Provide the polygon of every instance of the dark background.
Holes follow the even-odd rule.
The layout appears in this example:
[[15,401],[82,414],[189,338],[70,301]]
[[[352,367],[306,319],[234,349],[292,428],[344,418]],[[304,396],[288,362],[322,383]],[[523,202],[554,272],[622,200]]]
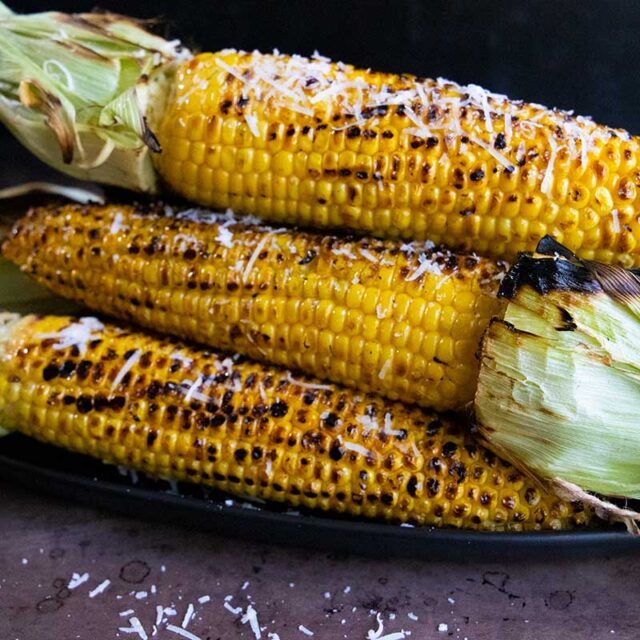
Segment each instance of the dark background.
[[[629,0],[588,1],[550,0],[511,1],[505,0],[317,0],[199,0],[190,2],[173,0],[138,0],[64,1],[7,0],[13,9],[24,13],[44,10],[87,11],[97,7],[147,18],[162,17],[158,30],[171,37],[179,37],[191,48],[215,50],[226,47],[268,50],[278,47],[282,52],[309,54],[315,49],[332,58],[383,70],[412,72],[424,76],[443,76],[461,83],[474,83],[511,96],[591,115],[598,121],[640,133],[639,84],[640,38],[640,2]],[[16,172],[38,171],[38,165],[28,161],[26,153],[4,131],[0,132],[1,157],[13,161],[0,180],[4,184],[17,177]]]

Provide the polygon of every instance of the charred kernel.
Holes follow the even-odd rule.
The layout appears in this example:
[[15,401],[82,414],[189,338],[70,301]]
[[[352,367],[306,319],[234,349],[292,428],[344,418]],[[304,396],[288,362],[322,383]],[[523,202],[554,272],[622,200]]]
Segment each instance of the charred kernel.
[[339,416],[332,412],[330,412],[323,417],[323,421],[326,426],[330,428],[336,427],[339,422]]
[[286,415],[288,411],[288,406],[286,402],[281,401],[277,401],[272,404],[270,409],[272,417],[282,417]]
[[213,427],[218,427],[222,425],[225,421],[226,420],[225,416],[220,414],[217,414],[212,417],[210,421],[210,425]]
[[505,135],[502,133],[498,133],[494,142],[494,147],[499,150],[505,149],[507,145]]
[[411,476],[407,484],[407,491],[411,497],[416,497],[417,493],[418,480],[417,480],[416,476]]
[[83,394],[77,398],[76,404],[77,408],[80,413],[87,413],[91,411],[94,406],[93,400],[89,395]]
[[238,449],[234,452],[234,456],[237,462],[241,463],[242,462],[246,459],[247,455],[247,450],[243,449]]
[[429,478],[426,482],[426,487],[428,491],[429,495],[433,497],[437,495],[440,489],[440,481],[434,478]]
[[433,457],[429,462],[429,467],[436,473],[440,472],[442,468],[442,464],[441,460],[437,457]]
[[448,441],[442,447],[442,456],[446,458],[450,458],[455,454],[457,450],[457,446],[454,442]]
[[511,496],[508,496],[503,498],[502,503],[505,508],[510,509],[510,510],[514,508],[516,504],[516,502],[515,498]]
[[75,403],[77,399],[73,396],[68,394],[63,397],[63,404],[66,405],[70,405]]
[[360,128],[356,126],[352,126],[347,130],[347,134],[346,134],[348,138],[356,138],[360,136],[361,132]]
[[44,381],[48,381],[52,380],[58,376],[60,371],[57,365],[52,364],[46,366],[43,370],[43,374],[42,374]]
[[337,461],[342,459],[346,452],[344,448],[338,443],[336,443],[330,448],[329,455],[332,460]]
[[316,257],[317,253],[316,251],[312,250],[308,250],[306,254],[298,263],[300,265],[306,265],[312,262],[315,257]]
[[253,447],[251,454],[252,458],[255,460],[259,460],[263,455],[263,449],[260,447]]
[[154,443],[158,437],[158,433],[155,431],[150,431],[147,436],[147,446],[151,447]]
[[82,360],[78,365],[76,371],[76,375],[79,380],[85,380],[87,377],[91,368],[92,364],[89,360]]
[[471,181],[476,182],[481,181],[485,176],[485,172],[481,169],[480,169],[473,171],[470,175],[470,177]]

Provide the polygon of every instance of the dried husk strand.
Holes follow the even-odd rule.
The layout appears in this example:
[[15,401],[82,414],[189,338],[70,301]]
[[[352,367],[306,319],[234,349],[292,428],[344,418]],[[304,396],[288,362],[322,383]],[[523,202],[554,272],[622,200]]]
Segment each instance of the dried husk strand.
[[637,273],[622,268],[579,259],[548,236],[541,241],[536,254],[522,254],[503,281],[499,295],[509,300],[504,319],[494,319],[484,335],[480,351],[481,367],[474,408],[478,431],[492,448],[569,500],[580,500],[593,506],[602,518],[625,522],[629,530],[638,533],[639,512],[612,503],[608,498],[640,499],[640,280]]

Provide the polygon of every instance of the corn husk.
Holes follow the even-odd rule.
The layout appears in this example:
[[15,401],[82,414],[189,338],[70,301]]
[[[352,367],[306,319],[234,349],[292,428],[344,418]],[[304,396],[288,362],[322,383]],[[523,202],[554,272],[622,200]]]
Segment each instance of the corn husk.
[[503,319],[494,319],[482,340],[479,383],[475,399],[475,414],[479,432],[494,450],[553,487],[562,497],[590,502],[605,517],[623,520],[633,529],[640,514],[623,506],[613,504],[606,498],[640,499],[640,280],[637,274],[621,268],[580,260],[549,238],[544,238],[535,255],[522,255],[503,281],[499,294],[509,300]]
[[190,54],[176,41],[170,42],[148,32],[136,20],[113,14],[66,14],[55,12],[21,15],[13,13],[0,1],[0,119],[25,147],[46,163],[63,172],[80,179],[91,180],[146,192],[155,192],[158,185],[150,154],[160,152],[160,147],[148,123],[153,116],[153,108],[163,105],[163,96],[177,60]]

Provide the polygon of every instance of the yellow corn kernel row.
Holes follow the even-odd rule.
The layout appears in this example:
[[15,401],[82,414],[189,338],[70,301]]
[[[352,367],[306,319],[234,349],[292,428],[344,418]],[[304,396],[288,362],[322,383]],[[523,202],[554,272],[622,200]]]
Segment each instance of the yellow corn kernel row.
[[406,244],[363,239],[357,240],[240,223],[232,217],[186,211],[181,214],[161,208],[149,212],[129,206],[83,207],[37,208],[17,223],[3,247],[4,255],[52,290],[102,312],[210,346],[239,352],[258,360],[297,369],[320,378],[440,410],[457,409],[473,399],[478,373],[476,353],[480,338],[492,316],[502,313],[502,304],[495,295],[505,267],[489,260],[437,250],[427,243]]
[[289,372],[189,347],[176,341],[102,323],[95,318],[42,317],[1,314],[0,319],[0,423],[51,444],[154,475],[210,485],[238,495],[398,522],[492,530],[520,530],[573,527],[587,524],[592,514],[580,504],[568,504],[540,490],[513,468],[473,441],[465,425],[424,411],[330,385],[318,385],[311,379],[295,382]]
[[270,220],[319,227],[342,227],[377,236],[432,240],[454,248],[509,259],[520,251],[533,250],[544,234],[550,234],[582,257],[630,267],[640,265],[640,234],[638,190],[640,177],[638,141],[626,133],[535,105],[507,100],[476,87],[356,69],[350,66],[281,55],[227,51],[201,54],[181,64],[163,114],[152,124],[163,150],[155,156],[157,170],[173,190],[200,204],[255,214]]

